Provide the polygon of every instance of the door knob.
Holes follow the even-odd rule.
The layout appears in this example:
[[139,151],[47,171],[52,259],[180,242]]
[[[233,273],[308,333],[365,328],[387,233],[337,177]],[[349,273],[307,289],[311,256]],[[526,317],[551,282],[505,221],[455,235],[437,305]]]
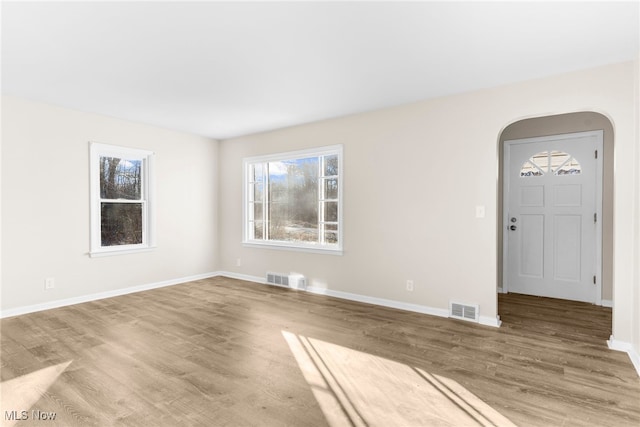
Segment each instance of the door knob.
[[516,225],[512,225],[508,228],[513,231],[517,229],[517,226]]

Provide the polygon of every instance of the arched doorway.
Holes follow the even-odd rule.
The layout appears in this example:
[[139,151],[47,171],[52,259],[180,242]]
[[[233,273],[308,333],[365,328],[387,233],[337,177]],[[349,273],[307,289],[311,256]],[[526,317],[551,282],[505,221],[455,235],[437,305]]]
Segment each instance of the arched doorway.
[[525,119],[512,123],[503,130],[499,138],[499,156],[498,209],[498,292],[502,292],[504,265],[503,261],[504,255],[503,241],[507,226],[502,215],[505,197],[503,189],[504,183],[505,141],[518,140],[591,131],[603,131],[602,176],[602,215],[601,222],[602,232],[601,247],[602,259],[600,267],[601,275],[600,279],[601,290],[597,300],[604,306],[611,307],[613,302],[613,158],[614,139],[613,127],[609,119],[601,114],[593,112],[578,112],[573,113]]

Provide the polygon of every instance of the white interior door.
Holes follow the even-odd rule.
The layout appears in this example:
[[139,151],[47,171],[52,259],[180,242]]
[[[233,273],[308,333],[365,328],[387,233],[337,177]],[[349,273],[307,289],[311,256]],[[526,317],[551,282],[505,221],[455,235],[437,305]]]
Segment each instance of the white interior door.
[[602,131],[595,131],[510,141],[505,142],[504,233],[504,291],[596,303],[600,303],[601,228],[600,223],[601,199]]

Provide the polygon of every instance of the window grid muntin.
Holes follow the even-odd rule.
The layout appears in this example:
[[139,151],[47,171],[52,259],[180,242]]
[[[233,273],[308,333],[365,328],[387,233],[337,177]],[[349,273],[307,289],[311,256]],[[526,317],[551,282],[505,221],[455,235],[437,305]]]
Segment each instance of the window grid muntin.
[[[269,156],[253,161],[245,158],[248,194],[245,199],[245,237],[247,243],[258,242],[265,244],[277,246],[289,246],[295,248],[312,248],[335,250],[341,250],[340,234],[342,209],[340,201],[342,188],[339,179],[342,162],[342,149],[338,145],[325,150],[311,151],[305,151],[304,154],[290,153]],[[272,198],[271,193],[269,164],[291,160],[299,160],[309,158],[318,158],[318,215],[317,228],[318,240],[312,243],[301,240],[273,240],[270,235],[271,209]],[[264,184],[263,198],[262,221],[252,217],[254,211],[253,186],[260,181]],[[337,189],[337,198],[325,198],[324,181],[328,179],[336,179]],[[337,203],[336,221],[324,221],[325,207],[327,202]],[[335,164],[335,174],[324,174],[328,159],[333,157]],[[263,223],[263,238],[255,237],[255,223]],[[261,165],[263,171],[261,180],[256,178],[256,165]],[[335,243],[327,242],[326,237],[329,233],[334,236]],[[325,230],[325,225],[333,226],[336,230]]]
[[[257,224],[262,226],[262,236],[261,240],[265,239],[268,227],[265,227],[266,219],[268,192],[268,163],[254,163],[249,165],[248,171],[249,175],[249,180],[248,182],[250,186],[249,193],[249,213],[248,211],[249,237],[252,240],[256,240],[255,232]],[[255,208],[256,204],[262,204],[260,219],[255,218]],[[256,186],[262,186],[261,199],[263,200],[256,201]]]
[[[341,159],[338,155],[337,160],[336,173],[329,175],[326,174],[328,164],[327,163],[327,159],[335,157],[335,154],[323,155],[320,167],[319,192],[319,201],[321,214],[319,222],[319,231],[321,242],[321,244],[335,244],[333,243],[327,243],[327,235],[334,235],[337,243],[339,240],[339,221],[330,221],[326,220],[327,214],[327,203],[336,203],[338,212],[336,214],[337,218],[340,219],[340,210],[341,208],[338,197],[334,198],[327,197],[327,189],[326,184],[328,180],[336,180],[337,190],[336,192],[339,197],[340,185],[339,177],[340,163]],[[337,230],[327,230],[327,225],[335,225]]]
[[[580,174],[582,170],[581,163],[570,154],[562,151],[555,150],[547,151],[536,153],[523,163],[520,170],[520,177],[525,178],[543,176],[551,172],[555,176],[575,175]],[[572,168],[568,170],[564,168],[569,164]]]

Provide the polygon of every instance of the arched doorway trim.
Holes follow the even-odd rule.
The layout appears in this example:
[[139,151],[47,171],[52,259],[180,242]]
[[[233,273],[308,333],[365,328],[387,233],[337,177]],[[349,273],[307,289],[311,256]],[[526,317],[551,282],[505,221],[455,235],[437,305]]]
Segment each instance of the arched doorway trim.
[[[569,113],[546,115],[517,119],[505,126],[501,131],[498,138],[498,152],[499,162],[497,186],[498,198],[498,212],[503,213],[503,186],[504,142],[507,140],[555,135],[596,130],[603,130],[604,134],[603,194],[602,263],[602,291],[600,296],[601,304],[605,306],[613,306],[613,194],[614,176],[613,171],[614,137],[614,125],[611,119],[605,114],[593,111],[581,111]],[[497,288],[500,293],[503,280],[503,235],[504,227],[502,215],[497,216],[498,234],[497,238],[498,256],[497,275],[498,279]]]

